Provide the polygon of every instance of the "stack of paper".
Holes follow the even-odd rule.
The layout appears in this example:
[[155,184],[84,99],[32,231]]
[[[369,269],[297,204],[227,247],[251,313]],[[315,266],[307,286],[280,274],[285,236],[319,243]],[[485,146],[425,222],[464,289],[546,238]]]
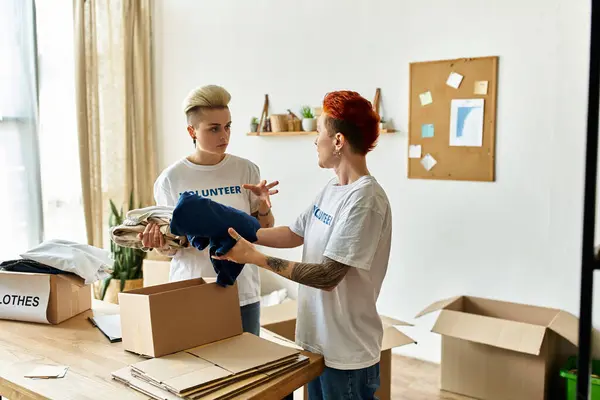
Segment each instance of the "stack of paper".
[[231,338],[163,357],[146,360],[132,365],[113,373],[113,378],[155,399],[201,399],[222,400],[234,397],[282,374],[287,373],[307,363],[309,359],[301,354],[298,349],[275,343],[248,333],[245,333]]

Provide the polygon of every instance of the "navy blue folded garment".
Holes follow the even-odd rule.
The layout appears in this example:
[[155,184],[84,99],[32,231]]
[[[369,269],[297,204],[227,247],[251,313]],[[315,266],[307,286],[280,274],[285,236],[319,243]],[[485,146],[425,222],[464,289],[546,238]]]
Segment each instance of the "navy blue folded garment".
[[[191,245],[202,251],[208,246],[210,255],[223,256],[237,243],[228,233],[228,228],[232,227],[245,239],[252,243],[257,241],[257,231],[261,228],[257,219],[240,210],[219,203],[191,192],[184,192],[180,197],[173,212],[170,228],[173,234],[187,237]],[[222,286],[233,285],[245,265],[227,261],[210,259],[217,276],[217,283]]]
[[32,273],[55,274],[62,274],[66,272],[55,268],[32,260],[22,259],[16,260],[11,260],[0,263],[0,270],[3,270],[13,272]]

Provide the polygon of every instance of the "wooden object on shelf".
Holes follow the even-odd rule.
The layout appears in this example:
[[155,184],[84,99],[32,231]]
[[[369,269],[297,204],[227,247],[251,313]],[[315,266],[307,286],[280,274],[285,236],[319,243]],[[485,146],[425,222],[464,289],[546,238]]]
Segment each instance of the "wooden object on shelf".
[[286,114],[274,114],[269,117],[270,118],[271,126],[271,131],[275,133],[284,132],[288,131],[288,119]]
[[379,109],[380,97],[381,89],[377,87],[374,99],[373,104],[374,109],[378,116],[380,115],[379,113]]
[[257,132],[255,133],[259,134],[262,132],[264,119],[268,116],[268,111],[269,101],[268,94],[265,94],[265,98],[258,127]]
[[288,122],[287,120],[288,127],[287,131],[292,132],[297,131],[301,131],[302,129],[302,122],[300,118],[290,110],[288,108]]

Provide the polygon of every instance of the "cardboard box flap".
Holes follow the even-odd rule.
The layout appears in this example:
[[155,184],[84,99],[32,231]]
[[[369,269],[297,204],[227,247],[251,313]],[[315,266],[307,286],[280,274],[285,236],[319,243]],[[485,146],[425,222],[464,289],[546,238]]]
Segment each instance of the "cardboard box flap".
[[413,326],[415,325],[406,322],[389,317],[382,315],[380,315],[384,328],[394,326]]
[[578,346],[579,319],[573,315],[567,312],[563,311],[559,311],[551,322],[548,327],[553,331],[574,345]]
[[202,278],[194,278],[191,279],[173,282],[136,289],[123,292],[123,294],[134,295],[151,295],[164,293],[166,292],[178,290],[201,285],[208,283]]
[[283,303],[271,306],[261,308],[260,322],[261,326],[268,325],[291,320],[295,320],[297,315],[297,303],[298,302],[294,301],[283,302]]
[[416,317],[417,318],[421,317],[425,315],[439,310],[452,308],[453,309],[460,308],[461,303],[464,296],[457,296],[451,298],[438,301],[432,304],[419,313]]
[[70,274],[60,274],[54,275],[58,278],[56,279],[61,279],[65,280],[74,285],[81,288],[85,286],[85,280],[77,275],[68,273]]
[[539,356],[544,339],[547,327],[470,314],[448,310],[443,310],[437,320],[432,331],[443,335],[514,351]]
[[411,338],[398,330],[392,326],[390,326],[384,329],[382,345],[381,352],[389,349],[406,345],[416,343],[416,341]]

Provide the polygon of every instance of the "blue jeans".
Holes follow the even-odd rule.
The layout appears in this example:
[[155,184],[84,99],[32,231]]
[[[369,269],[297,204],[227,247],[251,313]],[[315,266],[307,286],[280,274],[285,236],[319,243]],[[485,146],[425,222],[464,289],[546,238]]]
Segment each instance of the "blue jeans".
[[256,302],[241,307],[241,314],[243,331],[259,336],[260,334],[260,302]]
[[380,385],[380,374],[379,363],[366,368],[355,370],[339,370],[327,367],[323,371],[322,375],[308,383],[308,388],[309,400],[336,400],[347,399],[366,400],[377,399],[374,395]]

